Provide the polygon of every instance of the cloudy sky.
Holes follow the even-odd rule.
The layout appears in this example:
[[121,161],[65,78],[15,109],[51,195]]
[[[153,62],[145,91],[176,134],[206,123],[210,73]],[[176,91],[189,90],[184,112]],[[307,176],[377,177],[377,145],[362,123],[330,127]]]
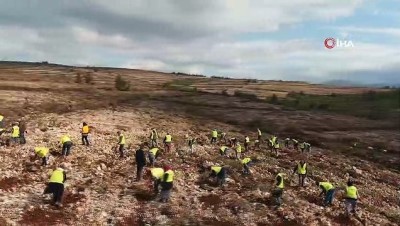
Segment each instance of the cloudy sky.
[[[303,80],[317,82],[340,79],[369,83],[400,83],[400,0],[211,0],[207,1],[193,0],[38,0],[0,0],[0,60],[39,61],[76,65],[108,66],[149,69],[169,72],[176,71],[209,75],[266,79]],[[328,50],[324,45],[324,39],[331,37],[354,44],[347,47],[335,47]]]

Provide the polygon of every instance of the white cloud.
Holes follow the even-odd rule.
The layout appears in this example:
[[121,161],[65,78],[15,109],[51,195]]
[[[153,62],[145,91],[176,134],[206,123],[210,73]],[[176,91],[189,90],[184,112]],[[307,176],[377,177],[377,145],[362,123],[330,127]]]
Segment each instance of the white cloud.
[[351,26],[347,26],[343,27],[333,27],[343,32],[363,33],[380,34],[385,35],[389,35],[397,37],[400,37],[400,28],[392,28],[386,27],[382,28],[370,27],[358,27]]

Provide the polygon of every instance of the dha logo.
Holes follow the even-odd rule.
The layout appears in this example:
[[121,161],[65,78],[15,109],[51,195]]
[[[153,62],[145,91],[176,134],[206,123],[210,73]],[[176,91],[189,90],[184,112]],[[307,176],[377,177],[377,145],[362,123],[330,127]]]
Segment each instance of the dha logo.
[[331,49],[335,47],[343,48],[354,47],[354,45],[352,41],[350,40],[343,40],[335,38],[326,38],[324,42],[325,47],[329,49]]

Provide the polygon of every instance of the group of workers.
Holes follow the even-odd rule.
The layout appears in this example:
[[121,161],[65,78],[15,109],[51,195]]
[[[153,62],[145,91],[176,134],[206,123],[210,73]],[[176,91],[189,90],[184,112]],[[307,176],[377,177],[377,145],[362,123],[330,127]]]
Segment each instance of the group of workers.
[[[137,166],[137,173],[136,180],[140,182],[145,166],[149,166],[146,172],[152,178],[153,182],[154,193],[158,194],[161,186],[160,201],[165,202],[169,201],[174,179],[174,171],[170,165],[165,165],[162,167],[156,167],[156,162],[161,150],[161,148],[158,143],[159,136],[155,128],[152,128],[150,133],[149,142],[144,142],[135,153],[135,158]],[[210,143],[215,145],[219,142],[223,144],[219,149],[220,156],[228,156],[232,149],[236,150],[234,158],[240,161],[243,167],[243,175],[251,174],[250,167],[254,162],[251,158],[246,156],[242,159],[242,147],[238,139],[234,137],[227,140],[226,133],[212,129]],[[65,164],[61,163],[57,167],[52,173],[45,189],[44,194],[53,193],[53,200],[55,205],[61,207],[64,190],[64,183],[66,179],[66,169]],[[260,144],[266,142],[271,151],[277,155],[280,148],[280,143],[277,136],[273,136],[269,139],[265,141],[262,140],[262,133],[260,129],[257,129],[257,137],[252,147],[249,136],[245,136],[243,141],[244,145],[244,152],[260,149]],[[357,189],[354,185],[353,181],[349,180],[345,188],[346,196],[346,214],[355,213],[357,200],[359,196]],[[278,172],[275,178],[273,196],[278,208],[282,203],[282,197],[285,185],[285,178],[286,174],[282,172]],[[316,185],[321,188],[321,195],[325,195],[324,202],[325,206],[332,205],[335,192],[335,188],[332,183],[325,181],[316,181]],[[216,165],[206,166],[210,172],[209,177],[216,177],[216,185],[223,186],[228,173],[228,167]],[[293,173],[297,173],[299,178],[298,185],[304,188],[307,171],[307,164],[303,159],[293,168]],[[43,146],[39,146],[32,149],[36,156],[42,160],[40,165],[44,166],[48,164],[48,158],[50,154],[50,148]],[[70,135],[63,135],[60,141],[62,157],[66,157],[70,155],[73,144]],[[117,132],[118,137],[117,148],[121,158],[125,157],[125,152],[126,138],[122,131]],[[10,131],[11,135],[11,141],[15,143],[20,143],[21,133],[18,123],[14,123]],[[90,127],[85,121],[82,126],[81,134],[82,138],[82,145],[90,145],[89,139]],[[172,151],[172,136],[168,131],[163,140],[164,147],[163,151],[167,153]],[[285,148],[289,148],[291,142],[293,149],[298,150],[299,142],[294,139],[287,138],[283,140]],[[192,137],[186,136],[189,148],[188,152],[193,153],[193,147],[197,139]],[[310,152],[311,148],[310,144],[303,141],[300,145],[301,152],[307,151]],[[0,115],[0,136],[5,130],[3,121],[4,117]]]

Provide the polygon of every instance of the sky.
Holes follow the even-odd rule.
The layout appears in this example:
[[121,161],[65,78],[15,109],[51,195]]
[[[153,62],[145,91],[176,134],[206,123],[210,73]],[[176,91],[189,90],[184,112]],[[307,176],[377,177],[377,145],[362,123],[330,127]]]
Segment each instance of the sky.
[[[171,72],[176,72],[244,78],[308,81],[317,83],[333,80],[345,80],[368,84],[383,83],[400,85],[400,0],[212,0],[208,1],[190,0],[20,0],[0,0],[0,60],[17,61],[46,61],[54,63],[83,66],[99,66],[132,68]],[[328,38],[335,38],[337,45],[331,49],[325,48],[324,41]]]

